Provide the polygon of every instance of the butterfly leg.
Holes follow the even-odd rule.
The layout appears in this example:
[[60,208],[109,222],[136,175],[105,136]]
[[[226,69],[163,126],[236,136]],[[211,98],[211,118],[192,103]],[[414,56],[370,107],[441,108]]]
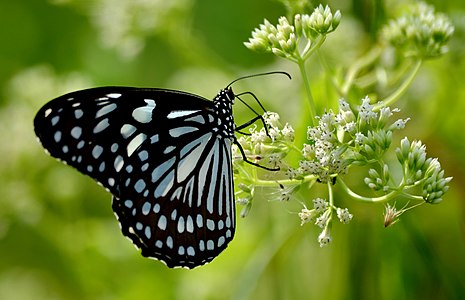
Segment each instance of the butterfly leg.
[[262,120],[261,121],[264,127],[266,135],[271,138],[268,131],[268,128],[263,117],[261,115],[257,115],[257,116],[245,123],[235,128],[235,131],[245,135],[252,135],[241,131],[243,129],[249,126],[254,123],[258,120]]
[[[245,95],[249,95],[253,97],[259,105],[264,112],[266,112],[267,111],[256,96],[252,92],[248,91],[249,92],[244,92],[237,95],[235,95],[240,101],[244,103],[239,97],[240,96]],[[252,111],[254,110],[249,107]],[[247,103],[246,105],[248,106]],[[257,112],[256,114],[258,115]]]
[[244,162],[245,162],[254,166],[270,171],[278,171],[280,170],[279,166],[278,168],[271,168],[263,166],[259,164],[253,162],[248,159],[241,145],[240,145],[235,139],[234,144],[236,144],[240,151]]

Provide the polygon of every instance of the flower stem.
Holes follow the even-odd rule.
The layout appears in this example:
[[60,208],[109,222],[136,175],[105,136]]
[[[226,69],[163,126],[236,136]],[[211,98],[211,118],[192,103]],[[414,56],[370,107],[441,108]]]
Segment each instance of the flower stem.
[[356,200],[358,200],[364,202],[378,203],[382,202],[386,202],[390,200],[394,196],[400,193],[397,191],[393,191],[383,196],[371,198],[372,197],[365,197],[358,194],[352,191],[345,183],[342,179],[338,178],[338,183],[340,183],[342,187],[349,196]]
[[377,111],[383,107],[385,107],[390,106],[400,98],[405,92],[409,86],[410,86],[418,72],[422,63],[422,59],[418,59],[415,63],[415,64],[411,72],[406,79],[399,87],[396,91],[393,92],[390,96],[385,99],[374,105],[373,110]]
[[310,126],[314,126],[314,118],[316,115],[316,111],[314,102],[313,97],[311,91],[310,84],[306,70],[305,66],[305,62],[306,61],[301,58],[299,58],[297,62],[302,77],[303,83],[304,84],[307,96],[309,112],[310,112]]
[[341,97],[347,97],[350,89],[352,86],[355,79],[362,69],[370,65],[379,58],[382,52],[382,47],[376,46],[365,55],[362,57],[356,60],[354,64],[350,66],[350,67],[345,78],[345,82],[340,89]]

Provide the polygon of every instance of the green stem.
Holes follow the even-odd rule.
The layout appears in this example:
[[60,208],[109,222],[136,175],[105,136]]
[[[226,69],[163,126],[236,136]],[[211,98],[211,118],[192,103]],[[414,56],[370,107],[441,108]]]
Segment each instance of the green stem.
[[332,183],[330,179],[327,183],[328,190],[328,194],[330,209],[330,215],[327,224],[327,226],[330,226],[333,215],[333,210],[335,209],[334,202],[334,198],[333,194]]
[[358,194],[352,191],[345,183],[342,179],[338,178],[338,183],[340,183],[345,192],[351,197],[356,200],[358,200],[363,202],[380,203],[389,201],[394,196],[398,194],[400,193],[397,191],[393,191],[383,196],[377,197],[371,198],[373,197],[365,197]]
[[393,92],[390,96],[385,99],[374,105],[373,110],[377,111],[383,107],[386,107],[391,105],[399,99],[406,91],[409,86],[410,86],[418,72],[422,63],[422,59],[418,59],[415,63],[415,64],[411,72],[406,79],[399,87],[397,90]]
[[307,96],[309,112],[310,112],[310,125],[313,126],[314,124],[314,118],[316,115],[316,110],[313,98],[311,91],[310,84],[306,70],[305,65],[305,60],[301,58],[299,58],[297,62],[302,77],[303,83],[304,84]]
[[378,59],[382,52],[382,48],[378,46],[375,47],[362,57],[356,60],[354,64],[351,65],[349,69],[345,78],[345,81],[343,85],[340,90],[340,92],[343,97],[347,97],[349,91],[352,86],[355,79],[361,70],[366,67],[372,64],[376,60]]
[[258,178],[253,181],[253,185],[257,186],[266,187],[274,187],[278,184],[280,184],[284,186],[291,185],[299,185],[316,180],[316,177],[313,175],[309,175],[304,177],[304,178],[300,180],[292,179],[272,180],[264,180],[258,179]]
[[331,207],[334,207],[334,203],[333,194],[332,183],[330,179],[327,183],[328,191],[328,193],[329,203]]

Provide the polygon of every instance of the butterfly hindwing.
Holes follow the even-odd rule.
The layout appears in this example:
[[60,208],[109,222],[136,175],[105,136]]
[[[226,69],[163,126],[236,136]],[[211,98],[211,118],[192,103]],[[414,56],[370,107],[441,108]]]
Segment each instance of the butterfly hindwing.
[[234,140],[231,101],[223,90],[213,102],[191,94],[176,91],[159,89],[143,89],[123,87],[106,87],[78,91],[60,97],[48,103],[39,111],[34,120],[36,134],[43,145],[52,155],[98,181],[114,195],[113,208],[120,222],[122,231],[141,249],[143,255],[160,259],[171,267],[179,266],[191,268],[212,260],[225,248],[234,235],[234,199],[231,164],[231,145]]
[[[161,153],[155,144],[143,144],[130,159],[120,177],[127,179],[121,188],[121,198],[113,198],[113,208],[119,219],[123,232],[127,236],[141,249],[144,256],[154,257],[163,261],[170,267],[181,266],[190,268],[209,262],[225,248],[234,235],[235,215],[231,166],[231,142],[210,132],[199,135],[187,134],[176,143],[173,149]],[[155,164],[146,156],[145,152],[163,157],[161,164]]]

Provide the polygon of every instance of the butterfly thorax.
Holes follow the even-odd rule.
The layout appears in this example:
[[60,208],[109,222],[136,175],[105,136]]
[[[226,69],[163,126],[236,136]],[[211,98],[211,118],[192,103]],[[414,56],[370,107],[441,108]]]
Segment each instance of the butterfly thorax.
[[213,101],[214,103],[214,109],[217,119],[218,125],[218,129],[223,137],[233,139],[235,138],[235,126],[232,111],[232,106],[234,103],[235,96],[231,88],[227,88],[220,91]]

